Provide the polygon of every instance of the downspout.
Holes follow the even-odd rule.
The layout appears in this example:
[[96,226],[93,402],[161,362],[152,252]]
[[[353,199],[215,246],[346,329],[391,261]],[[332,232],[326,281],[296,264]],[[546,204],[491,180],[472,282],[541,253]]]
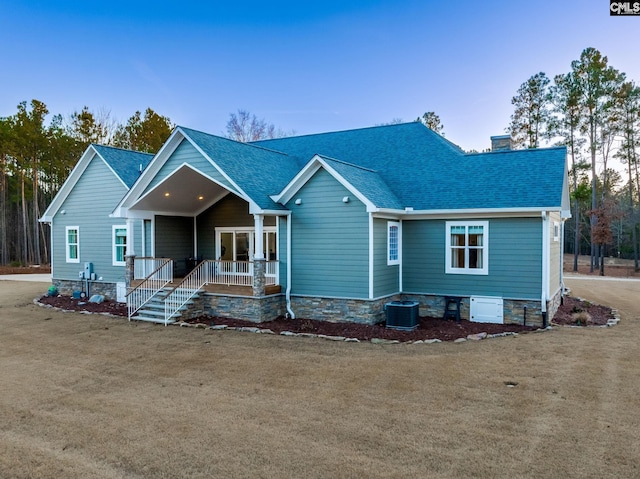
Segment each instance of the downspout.
[[546,305],[548,290],[548,279],[549,257],[549,240],[548,236],[549,232],[549,217],[547,212],[543,212],[542,215],[543,219],[542,238],[543,242],[542,249],[543,260],[542,271],[542,287],[541,302],[542,324],[543,328],[546,328],[548,320],[547,315],[547,305]]
[[291,307],[291,285],[292,281],[291,277],[292,265],[291,237],[291,213],[287,217],[287,283],[285,295],[286,303],[286,308],[289,315],[291,319],[295,319],[295,314]]
[[561,304],[564,304],[565,287],[564,280],[563,270],[564,260],[564,252],[565,230],[565,219],[562,219],[561,224],[561,233],[560,256],[560,261],[559,268],[561,291]]

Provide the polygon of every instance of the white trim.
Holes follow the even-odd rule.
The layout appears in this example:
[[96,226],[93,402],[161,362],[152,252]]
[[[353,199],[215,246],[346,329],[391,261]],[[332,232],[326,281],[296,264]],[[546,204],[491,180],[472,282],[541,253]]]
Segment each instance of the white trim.
[[560,223],[557,221],[553,221],[553,241],[555,242],[559,242],[560,238]]
[[[386,233],[387,253],[386,259],[388,266],[393,265],[399,265],[401,256],[401,223],[397,221],[387,221]],[[396,249],[396,259],[391,259],[391,236],[390,232],[393,227],[397,228],[396,242],[397,240]]]
[[[445,224],[445,274],[481,275],[489,275],[489,221],[447,221]],[[455,226],[461,226],[465,227],[465,237],[468,237],[468,227],[473,226],[479,226],[483,227],[482,248],[478,248],[482,250],[482,268],[468,268],[469,258],[469,245],[467,240],[464,245],[465,259],[465,268],[455,268],[451,266],[452,257],[451,254],[451,228]]]
[[550,258],[550,234],[549,229],[550,217],[548,212],[543,212],[541,216],[542,216],[542,277],[541,308],[543,313],[546,312],[546,301],[549,296],[550,272],[549,264]]
[[372,212],[376,218],[395,218],[405,220],[440,219],[462,219],[512,217],[539,217],[543,211],[558,212],[562,211],[560,207],[544,209],[537,207],[531,208],[503,208],[481,209],[459,209],[437,210],[399,210],[379,208]]
[[373,298],[374,292],[374,224],[373,217],[370,213],[368,216],[368,234],[369,238],[368,273],[368,297],[369,299]]
[[[80,263],[80,249],[79,226],[65,226],[65,257],[67,263]],[[77,243],[75,243],[76,247],[76,258],[71,258],[69,252],[70,254],[70,246],[74,243],[69,243],[69,237],[68,235],[70,230],[76,230],[76,239]]]
[[[189,142],[202,156],[216,170],[228,181],[234,191],[231,191],[245,200],[250,204],[250,213],[259,213],[261,210],[249,195],[233,181],[217,163],[203,151],[200,147],[181,127],[177,127],[164,144],[160,150],[155,156],[133,186],[116,207],[113,211],[112,215],[119,217],[124,217],[128,216],[128,210],[137,203],[147,188],[156,177],[183,140]],[[188,166],[230,192],[228,185],[222,185],[185,162],[182,164]]]
[[[112,225],[112,266],[126,266],[126,257],[128,253],[127,249],[129,246],[129,240],[130,238],[128,225]],[[125,230],[125,245],[116,245],[116,230]],[[117,261],[117,248],[124,246],[124,252],[122,261]]]

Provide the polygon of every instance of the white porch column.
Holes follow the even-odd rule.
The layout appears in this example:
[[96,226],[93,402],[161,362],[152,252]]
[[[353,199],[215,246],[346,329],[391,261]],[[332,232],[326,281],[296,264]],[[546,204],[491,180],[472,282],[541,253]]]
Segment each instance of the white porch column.
[[126,220],[127,231],[126,244],[127,251],[127,255],[132,256],[136,255],[135,251],[134,228],[134,219],[128,217]]
[[260,214],[254,214],[255,230],[254,260],[265,260],[263,249],[264,249],[263,245],[264,241],[263,223],[264,217]]
[[135,254],[134,243],[135,245],[134,236],[134,221],[131,217],[126,219],[127,234],[126,238],[125,275],[125,284],[128,289],[135,277]]

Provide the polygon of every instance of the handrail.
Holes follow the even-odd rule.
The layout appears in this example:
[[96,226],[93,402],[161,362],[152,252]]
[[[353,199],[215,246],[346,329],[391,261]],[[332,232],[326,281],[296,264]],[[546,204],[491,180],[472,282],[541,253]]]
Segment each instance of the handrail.
[[208,266],[209,260],[205,260],[199,264],[177,285],[164,297],[165,309],[165,325],[167,325],[169,320],[205,285],[209,282],[208,271]]
[[162,264],[157,268],[141,283],[126,293],[128,316],[130,321],[132,316],[136,312],[143,306],[164,287],[173,280],[173,260],[164,258]]

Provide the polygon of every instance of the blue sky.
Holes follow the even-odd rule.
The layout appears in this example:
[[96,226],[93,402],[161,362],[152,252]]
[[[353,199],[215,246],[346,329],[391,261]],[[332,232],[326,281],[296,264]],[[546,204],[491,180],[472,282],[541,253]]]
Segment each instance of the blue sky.
[[118,0],[108,2],[39,0],[23,2],[0,0],[0,117],[14,114],[18,102],[35,98],[44,102],[52,113],[67,115],[87,105],[92,111],[107,110],[122,123],[136,111],[151,107],[177,124],[222,135],[230,113],[243,108],[283,129],[303,134],[371,126],[399,118],[409,122],[426,111],[435,111],[441,118],[447,138],[467,150],[489,148],[489,136],[503,134],[513,110],[510,101],[521,83],[540,70],[552,76],[567,72],[585,47],[593,46],[609,57],[610,64],[640,83],[640,17],[610,17],[608,0],[472,1],[391,0],[303,2],[299,1],[181,2]]

